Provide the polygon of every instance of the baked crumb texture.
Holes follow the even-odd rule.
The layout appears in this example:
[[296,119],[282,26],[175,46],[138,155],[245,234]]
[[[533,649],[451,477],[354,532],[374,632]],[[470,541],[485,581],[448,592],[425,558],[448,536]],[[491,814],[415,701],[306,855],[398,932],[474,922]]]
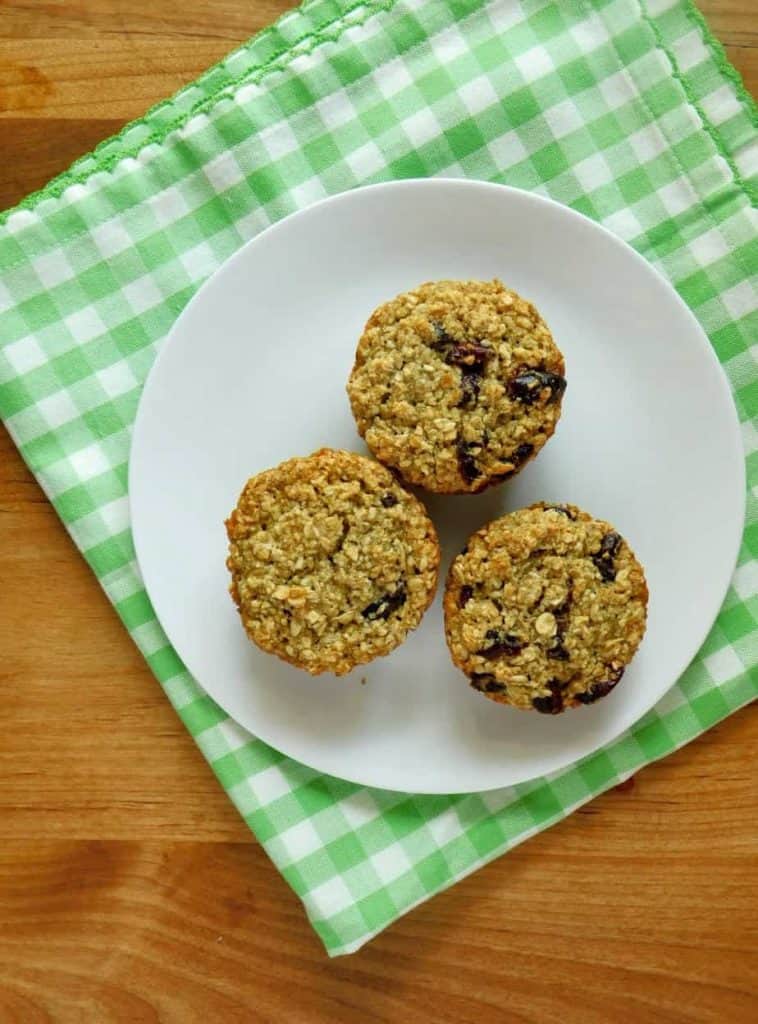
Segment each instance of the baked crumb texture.
[[422,504],[402,486],[387,469],[368,458],[346,451],[323,449],[307,457],[291,459],[250,479],[226,524],[229,541],[227,566],[233,576],[230,590],[249,638],[263,649],[314,675],[328,671],[339,675],[392,651],[421,620],[436,590],[439,562],[439,547],[435,529]]
[[446,639],[454,662],[468,677],[472,687],[494,701],[554,715],[569,707],[595,703],[617,685],[644,636],[648,595],[644,572],[626,541],[606,522],[597,520],[574,506],[541,503],[496,519],[474,534],[449,569],[444,598]]
[[347,389],[359,432],[379,461],[398,470],[406,481],[438,493],[476,493],[513,475],[535,456],[555,430],[566,385],[564,360],[549,330],[533,305],[496,281],[444,281],[427,283],[380,306],[371,316],[360,339]]

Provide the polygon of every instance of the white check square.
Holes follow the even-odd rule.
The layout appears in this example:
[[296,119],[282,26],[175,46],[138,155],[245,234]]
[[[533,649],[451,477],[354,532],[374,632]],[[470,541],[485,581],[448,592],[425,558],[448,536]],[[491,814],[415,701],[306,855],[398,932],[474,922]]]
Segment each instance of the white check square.
[[300,144],[298,139],[289,125],[287,121],[280,121],[265,128],[258,133],[257,139],[266,152],[270,161],[275,162],[290,153],[299,148]]
[[42,254],[34,258],[31,262],[32,269],[45,288],[51,289],[74,276],[74,270],[60,249],[55,249],[50,252]]
[[137,387],[138,382],[126,361],[120,361],[107,368],[97,371],[96,378],[108,397],[112,399],[128,392]]
[[39,414],[45,422],[48,429],[53,430],[74,419],[80,415],[79,410],[67,391],[58,391],[38,401],[36,407]]
[[470,114],[474,115],[490,107],[499,102],[499,97],[487,76],[482,75],[466,83],[459,88],[457,94],[458,99],[466,108]]
[[405,874],[412,866],[407,854],[399,843],[394,843],[381,851],[370,856],[369,861],[383,885],[388,884]]
[[80,482],[85,482],[108,471],[112,467],[100,443],[96,442],[69,455],[69,462]]
[[514,61],[523,80],[528,83],[538,80],[553,71],[555,66],[544,46],[538,45],[521,54],[514,57]]
[[584,120],[572,99],[567,99],[543,111],[543,116],[550,127],[551,131],[555,138],[561,138],[583,127]]
[[22,375],[44,364],[47,360],[47,356],[33,336],[26,336],[6,346],[3,353],[15,372]]
[[222,152],[218,157],[203,166],[203,171],[216,193],[220,194],[243,181],[245,176],[235,154],[235,149]]
[[735,590],[742,600],[746,600],[758,594],[758,561],[750,561],[737,568],[733,578],[733,585]]
[[189,212],[189,206],[181,189],[177,187],[170,187],[150,198],[147,204],[159,226],[164,227],[173,223],[178,220]]
[[745,280],[724,292],[721,296],[721,300],[732,317],[738,319],[743,317],[755,311],[758,306],[758,292],[749,280]]
[[745,670],[741,661],[731,646],[727,646],[703,659],[705,666],[714,682],[718,684],[722,684],[739,675]]
[[121,293],[135,315],[139,315],[146,310],[154,307],[162,302],[164,297],[151,275],[147,274],[122,286]]
[[585,193],[589,194],[607,184],[613,180],[613,173],[608,163],[602,154],[598,153],[586,158],[578,163],[571,169]]
[[353,897],[342,877],[336,876],[310,891],[304,898],[304,902],[309,910],[309,915],[318,920],[330,917],[341,912],[354,903]]
[[369,177],[383,169],[386,165],[386,159],[379,147],[373,142],[369,142],[347,156],[345,160],[354,175],[359,180]]
[[93,306],[88,306],[64,318],[64,322],[76,342],[83,343],[87,342],[106,333],[107,327],[97,311]]

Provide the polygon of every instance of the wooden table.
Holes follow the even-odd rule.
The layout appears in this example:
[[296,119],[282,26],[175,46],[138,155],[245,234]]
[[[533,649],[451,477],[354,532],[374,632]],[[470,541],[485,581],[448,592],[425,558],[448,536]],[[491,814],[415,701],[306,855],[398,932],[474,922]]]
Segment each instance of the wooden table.
[[[640,773],[633,788],[611,792],[407,916],[354,957],[328,961],[297,902],[226,799],[4,431],[0,443],[0,1016],[1,1023],[304,1022],[424,1021],[589,1024],[701,1021],[725,1024],[758,1020],[758,936],[755,754],[758,720],[752,711],[740,712],[674,756]],[[0,209],[15,202],[155,101],[175,90],[287,7],[287,0],[1,0],[0,5]],[[758,9],[755,0],[702,0],[701,6],[749,87],[758,88]]]

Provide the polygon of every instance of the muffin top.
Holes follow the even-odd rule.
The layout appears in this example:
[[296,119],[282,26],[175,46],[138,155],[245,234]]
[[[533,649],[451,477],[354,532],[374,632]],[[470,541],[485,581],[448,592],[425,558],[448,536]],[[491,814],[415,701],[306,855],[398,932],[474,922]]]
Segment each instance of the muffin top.
[[566,384],[563,358],[549,330],[534,306],[497,281],[440,281],[425,284],[378,307],[370,317],[359,342],[347,390],[359,431],[378,460],[398,470],[406,481],[440,493],[476,493],[513,475],[540,450],[555,429]]
[[648,593],[643,570],[626,541],[610,525],[572,506],[540,503],[497,519],[473,535],[464,550],[451,564],[444,599],[446,637],[454,662],[468,675],[472,686],[494,701],[553,714],[571,706],[593,703],[614,689],[644,635]]
[[433,596],[437,582],[439,548],[435,530],[421,503],[403,488],[388,470],[370,459],[351,452],[322,449],[307,457],[293,458],[248,480],[226,525],[229,541],[228,567],[232,575],[231,592],[248,635],[258,646],[313,674],[330,671],[339,675],[394,649],[420,621]]

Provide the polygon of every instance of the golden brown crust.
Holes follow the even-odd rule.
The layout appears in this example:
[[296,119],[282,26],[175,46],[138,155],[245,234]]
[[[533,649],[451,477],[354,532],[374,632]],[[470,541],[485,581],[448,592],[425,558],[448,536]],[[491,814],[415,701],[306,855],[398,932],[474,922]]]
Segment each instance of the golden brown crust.
[[615,687],[644,636],[648,593],[643,569],[628,545],[607,522],[597,520],[574,506],[540,503],[496,519],[471,536],[463,553],[452,562],[446,582],[444,608],[446,638],[454,663],[467,674],[473,687],[497,702],[553,714],[572,706],[593,703]]
[[379,461],[398,470],[406,481],[439,493],[476,493],[515,474],[535,456],[555,430],[565,385],[563,358],[541,316],[532,304],[496,281],[431,281],[378,307],[370,317],[359,342],[347,389],[359,432]]
[[338,676],[394,649],[419,622],[434,597],[440,556],[436,532],[422,504],[385,468],[369,458],[350,452],[322,448],[308,457],[291,459],[250,479],[226,524],[229,541],[230,592],[249,636],[259,647],[310,673],[334,672]]

